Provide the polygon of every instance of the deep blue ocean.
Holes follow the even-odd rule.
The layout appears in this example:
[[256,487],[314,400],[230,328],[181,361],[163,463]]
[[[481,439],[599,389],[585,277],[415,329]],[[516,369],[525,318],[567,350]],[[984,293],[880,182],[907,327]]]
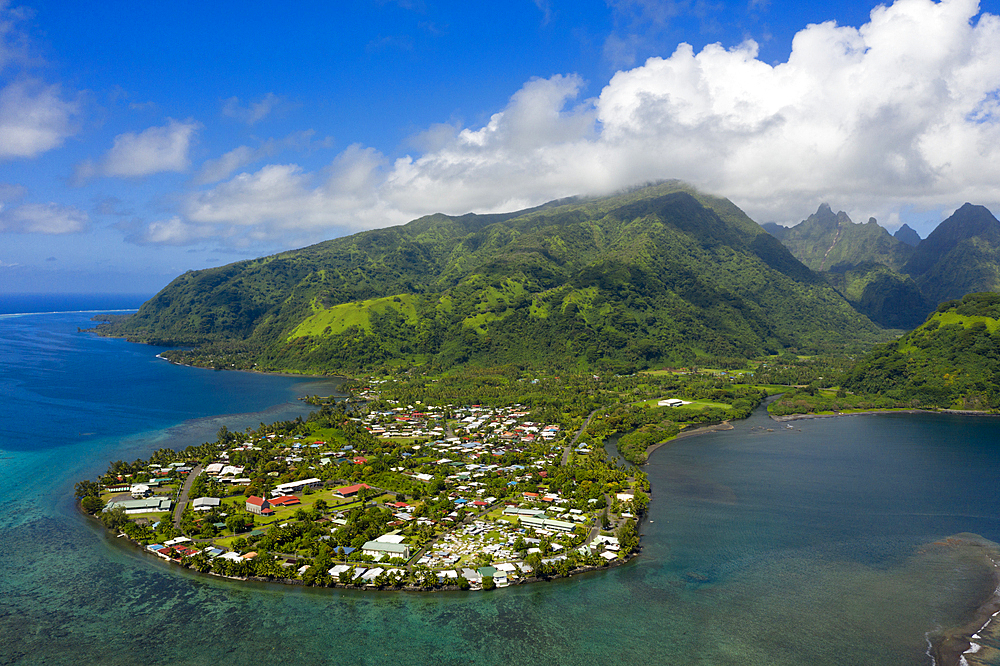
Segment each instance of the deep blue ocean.
[[[298,395],[335,392],[336,381],[182,368],[156,358],[157,348],[95,337],[77,329],[91,326],[91,310],[136,308],[142,297],[0,298],[0,380],[0,664],[488,664],[759,664],[763,665],[928,664],[927,636],[965,622],[992,591],[988,551],[976,538],[948,538],[967,532],[1000,542],[1000,419],[935,415],[868,415],[775,424],[762,409],[730,431],[683,439],[655,451],[647,468],[654,493],[640,557],[623,567],[551,583],[479,593],[415,593],[321,590],[217,580],[170,567],[113,538],[73,509],[73,483],[102,473],[110,460],[144,458],[154,449],[211,441],[221,424],[236,430],[305,413]],[[986,631],[969,663],[1000,663],[995,642]]]

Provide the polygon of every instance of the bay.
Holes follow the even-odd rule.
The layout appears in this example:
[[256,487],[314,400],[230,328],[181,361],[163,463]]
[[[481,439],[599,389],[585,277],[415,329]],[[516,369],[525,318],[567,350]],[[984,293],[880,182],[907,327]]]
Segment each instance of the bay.
[[[775,424],[760,410],[730,430],[681,440],[655,451],[647,468],[654,493],[640,557],[626,566],[566,580],[481,593],[355,592],[233,582],[192,574],[132,549],[74,510],[72,483],[101,473],[111,459],[138,459],[163,446],[181,447],[211,439],[221,424],[235,430],[305,413],[299,395],[335,391],[336,382],[176,367],[156,358],[157,349],[79,333],[90,313],[0,316],[0,498],[0,664],[140,663],[256,664],[601,664],[620,662],[675,664],[930,664],[926,639],[936,631],[966,622],[992,590],[986,550],[974,539],[947,539],[966,532],[999,542],[1000,422],[994,419],[935,415],[870,415]],[[992,639],[985,634],[978,657],[991,658]]]

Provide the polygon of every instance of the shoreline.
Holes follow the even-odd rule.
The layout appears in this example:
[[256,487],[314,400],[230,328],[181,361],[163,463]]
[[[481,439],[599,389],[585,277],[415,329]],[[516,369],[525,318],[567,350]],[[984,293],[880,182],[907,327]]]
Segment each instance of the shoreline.
[[[314,379],[321,379],[332,380],[337,379],[345,381],[352,381],[354,378],[343,375],[323,374],[310,374],[260,370],[250,369],[220,368],[218,369],[206,366],[200,366],[182,363],[177,362],[163,356],[162,353],[156,353],[155,358],[179,367],[226,372],[241,372],[293,378]],[[118,339],[123,339],[134,344],[144,344],[150,346],[149,343],[135,342],[130,341],[125,338],[115,338]],[[109,336],[99,336],[102,337],[111,337]]]
[[918,408],[902,409],[879,409],[822,414],[814,413],[779,415],[767,415],[774,421],[781,423],[799,420],[843,417],[878,414],[944,414],[966,416],[985,416],[998,417],[1000,413],[974,410],[940,409],[922,409]]
[[673,437],[658,443],[653,444],[647,447],[645,453],[647,460],[644,464],[648,463],[648,459],[651,454],[659,448],[663,446],[685,438],[713,432],[720,432],[732,430],[735,428],[728,419],[720,423],[684,430]]
[[[426,593],[449,592],[478,592],[493,591],[504,588],[497,587],[492,590],[484,590],[481,586],[464,590],[456,585],[444,585],[428,588],[410,584],[398,586],[382,586],[345,584],[335,580],[329,585],[306,585],[301,579],[228,576],[210,571],[203,572],[193,567],[184,565],[181,561],[169,558],[150,551],[142,544],[121,532],[116,535],[110,530],[94,515],[89,514],[83,509],[81,500],[77,499],[74,503],[79,515],[96,523],[111,542],[118,544],[120,539],[144,556],[148,556],[171,565],[175,565],[192,574],[210,576],[225,580],[287,585],[315,589],[339,589],[372,592],[413,592]],[[642,549],[641,542],[638,549],[629,554],[625,560],[611,560],[599,566],[587,565],[571,570],[567,576],[554,575],[547,578],[534,576],[524,578],[510,583],[503,587],[512,587],[529,584],[544,583],[571,578],[588,573],[608,570],[630,563],[640,555]],[[354,563],[344,561],[340,564],[380,564],[366,562]],[[637,518],[641,519],[646,514],[642,514]],[[410,569],[403,569],[409,573]]]

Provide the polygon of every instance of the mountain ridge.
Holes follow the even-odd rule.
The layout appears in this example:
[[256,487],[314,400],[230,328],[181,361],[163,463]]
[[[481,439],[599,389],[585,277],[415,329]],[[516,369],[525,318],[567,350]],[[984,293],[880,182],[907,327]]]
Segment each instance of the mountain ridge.
[[635,368],[657,363],[687,364],[701,357],[745,357],[769,353],[857,348],[885,337],[882,332],[729,200],[702,193],[674,180],[604,197],[576,198],[508,214],[428,215],[401,226],[364,232],[275,255],[181,275],[132,316],[100,328],[100,332],[140,341],[192,346],[194,350],[169,352],[167,357],[201,365],[307,372],[344,372],[393,364],[450,367],[463,363]]

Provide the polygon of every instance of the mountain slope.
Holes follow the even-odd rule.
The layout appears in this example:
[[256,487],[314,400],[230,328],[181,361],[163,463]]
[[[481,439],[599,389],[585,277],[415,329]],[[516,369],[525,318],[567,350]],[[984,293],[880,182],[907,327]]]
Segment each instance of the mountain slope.
[[969,409],[999,409],[1000,403],[1000,294],[992,293],[968,294],[959,300],[942,303],[926,323],[902,338],[877,347],[857,365],[843,382],[844,387],[857,393],[885,395],[895,400],[910,401],[915,406],[933,406]]
[[282,370],[337,372],[393,364],[515,363],[564,367],[643,367],[653,363],[689,362],[700,356],[747,356],[791,350],[825,350],[875,342],[882,332],[729,201],[701,194],[673,181],[606,198],[565,201],[507,215],[428,216],[399,227],[370,231],[265,258],[183,274],[126,320],[103,328],[103,332],[135,340],[197,346],[193,352],[172,352],[173,358],[207,365]]
[[951,216],[944,221],[915,248],[913,255],[902,269],[914,278],[927,297],[936,302],[957,298],[971,292],[1000,290],[1000,222],[984,207],[966,203]]
[[860,312],[869,317],[873,322],[888,328],[909,330],[920,325],[935,305],[924,296],[914,280],[908,276],[896,272],[882,264],[871,262],[856,265],[848,269],[822,272],[823,276]]

